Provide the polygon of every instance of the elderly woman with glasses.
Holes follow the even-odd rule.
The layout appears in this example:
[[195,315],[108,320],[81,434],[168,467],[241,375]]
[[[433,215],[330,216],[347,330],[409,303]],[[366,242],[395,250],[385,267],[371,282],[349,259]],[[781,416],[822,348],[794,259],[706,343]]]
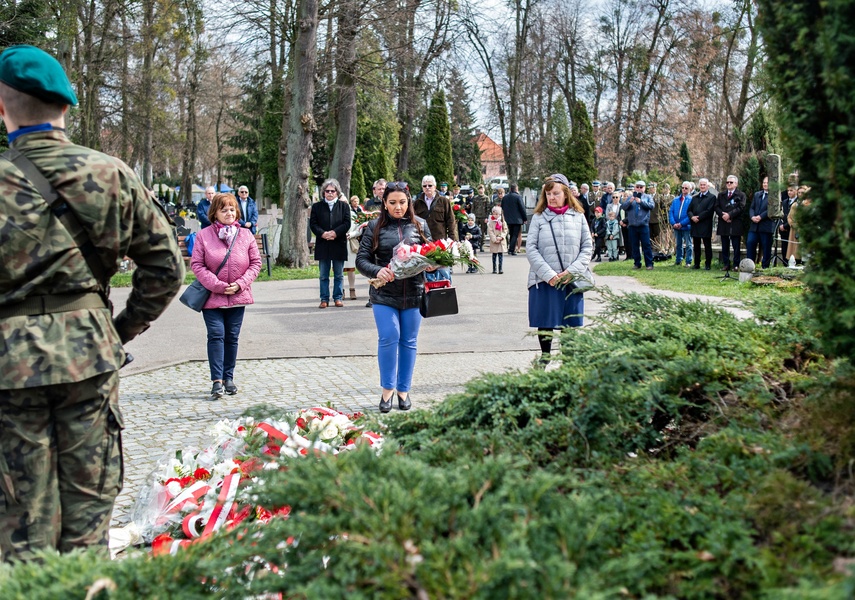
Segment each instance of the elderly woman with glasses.
[[322,200],[312,205],[310,215],[310,228],[316,237],[315,246],[315,260],[319,262],[320,276],[320,309],[328,308],[330,300],[330,269],[332,269],[334,278],[332,299],[336,307],[343,307],[343,270],[348,257],[347,239],[346,235],[351,227],[351,214],[349,202],[342,194],[339,182],[335,179],[327,179],[321,187]]
[[425,274],[397,280],[389,266],[395,246],[403,242],[410,245],[424,243],[431,240],[429,229],[425,220],[416,216],[408,187],[405,182],[387,183],[383,196],[383,205],[378,218],[369,222],[362,236],[356,260],[357,270],[367,277],[385,282],[381,287],[370,289],[370,298],[378,334],[378,360],[382,389],[379,410],[384,413],[391,411],[393,397],[397,391],[398,408],[405,411],[411,408],[410,390],[417,351],[417,339],[421,322],[419,307],[424,290]]

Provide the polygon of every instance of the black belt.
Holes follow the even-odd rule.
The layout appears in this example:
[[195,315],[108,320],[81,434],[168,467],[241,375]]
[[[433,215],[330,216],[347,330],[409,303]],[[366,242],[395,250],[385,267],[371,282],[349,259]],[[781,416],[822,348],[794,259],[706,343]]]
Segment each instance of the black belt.
[[29,297],[22,301],[8,306],[0,306],[0,318],[7,318],[19,316],[32,316],[86,309],[93,309],[106,308],[105,302],[100,294],[96,292],[88,292],[84,293],[35,296]]

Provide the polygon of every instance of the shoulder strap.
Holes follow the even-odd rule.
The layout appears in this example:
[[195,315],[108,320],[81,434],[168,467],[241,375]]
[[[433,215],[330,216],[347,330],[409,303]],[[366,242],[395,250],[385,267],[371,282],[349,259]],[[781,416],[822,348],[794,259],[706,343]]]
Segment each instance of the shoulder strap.
[[99,293],[106,294],[107,279],[104,267],[98,257],[96,248],[74,213],[65,201],[33,162],[17,149],[11,148],[0,156],[13,163],[36,189],[49,206],[51,210],[67,230],[82,254],[99,287]]
[[547,219],[548,224],[553,238],[560,267],[564,271],[565,270],[561,256],[562,249],[558,245],[556,236],[554,232],[553,226],[551,220]]
[[237,232],[234,237],[228,249],[227,253],[224,257],[215,274],[216,276],[223,267],[228,259],[239,234],[240,234],[241,228],[238,228]]

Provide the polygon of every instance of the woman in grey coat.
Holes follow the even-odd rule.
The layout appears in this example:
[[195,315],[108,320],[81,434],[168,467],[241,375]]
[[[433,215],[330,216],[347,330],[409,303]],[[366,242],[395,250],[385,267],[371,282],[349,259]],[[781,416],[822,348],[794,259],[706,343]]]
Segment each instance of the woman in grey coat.
[[528,231],[526,242],[526,255],[530,263],[530,270],[528,278],[529,302],[529,325],[538,329],[538,337],[543,354],[540,360],[541,364],[548,362],[551,349],[552,331],[566,327],[578,327],[582,325],[584,308],[582,293],[570,293],[570,287],[565,284],[572,279],[585,279],[593,284],[593,276],[589,268],[593,245],[584,210],[578,200],[570,194],[568,178],[560,174],[555,174],[546,179]]

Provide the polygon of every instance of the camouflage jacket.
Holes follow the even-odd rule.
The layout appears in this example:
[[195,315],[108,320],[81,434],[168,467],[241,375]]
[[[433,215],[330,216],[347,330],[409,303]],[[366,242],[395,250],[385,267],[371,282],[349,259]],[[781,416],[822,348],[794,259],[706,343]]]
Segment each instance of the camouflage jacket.
[[[183,282],[184,268],[172,225],[162,208],[152,200],[136,174],[119,159],[71,143],[62,131],[53,131],[24,134],[12,143],[35,164],[69,206],[96,247],[107,277],[115,273],[124,255],[133,259],[137,266],[126,307],[113,319],[109,309],[88,309],[39,315],[0,318],[0,389],[17,389],[79,381],[120,368],[126,356],[121,344],[133,339],[163,312]],[[100,287],[67,230],[15,165],[0,159],[0,306],[8,306],[31,296],[97,292]]]

